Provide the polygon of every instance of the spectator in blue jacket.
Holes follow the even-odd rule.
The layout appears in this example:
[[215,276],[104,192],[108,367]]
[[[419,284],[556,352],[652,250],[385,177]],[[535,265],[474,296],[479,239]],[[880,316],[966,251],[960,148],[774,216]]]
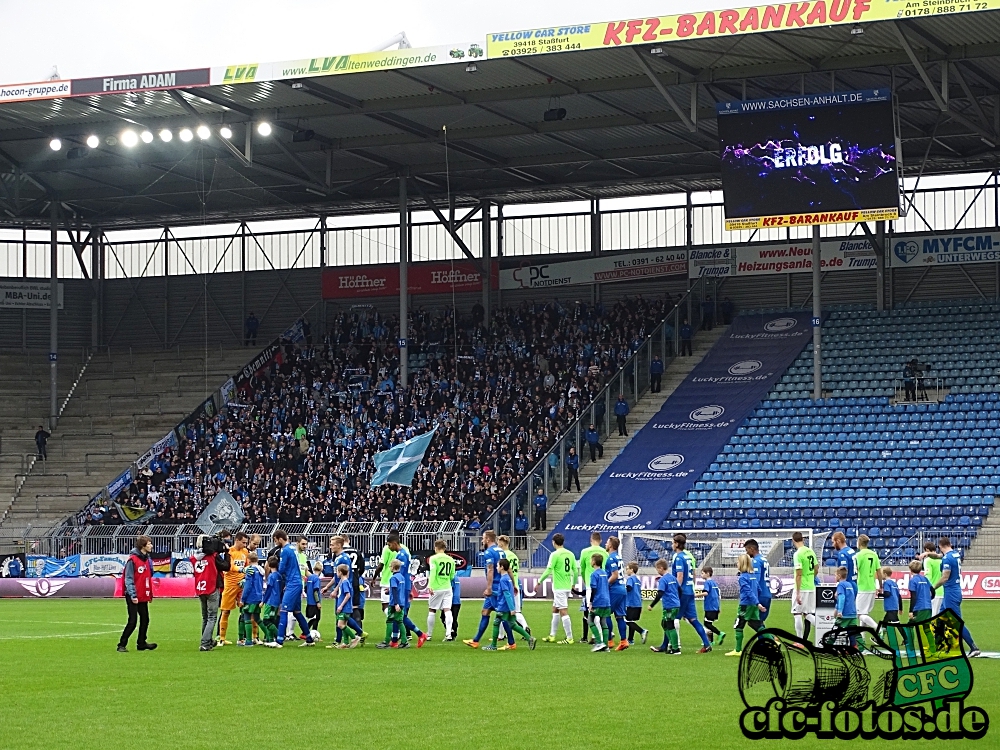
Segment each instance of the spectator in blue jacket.
[[702,330],[712,330],[714,321],[714,303],[711,296],[707,296],[701,304],[702,312]]
[[617,423],[619,436],[627,436],[628,434],[626,427],[626,417],[629,413],[630,410],[627,402],[623,394],[620,394],[614,408],[614,412],[617,418]]
[[565,460],[567,468],[567,478],[566,491],[570,491],[573,484],[575,482],[577,492],[581,491],[578,474],[580,462],[575,447],[570,447],[568,454]]
[[22,575],[23,569],[19,558],[15,556],[8,561],[8,578],[20,578]]
[[692,351],[691,341],[692,337],[692,328],[687,319],[684,319],[679,331],[680,335],[680,356],[692,356]]
[[559,485],[559,457],[555,448],[553,451],[549,453],[547,460],[549,468],[550,481],[552,485],[552,489],[558,489]]
[[658,355],[654,355],[649,367],[650,377],[650,389],[651,393],[659,393],[661,390],[661,380],[664,369],[664,365],[661,359]]
[[591,462],[596,461],[598,457],[603,458],[603,446],[600,442],[600,435],[594,424],[590,424],[589,428],[585,433],[585,438],[589,447]]
[[516,546],[519,548],[523,548],[523,538],[527,533],[529,529],[529,520],[523,510],[519,510],[514,520],[514,527],[515,535],[520,543]]
[[536,495],[533,500],[535,519],[534,530],[544,530],[547,528],[546,515],[546,511],[548,498],[545,494],[544,489],[540,487]]

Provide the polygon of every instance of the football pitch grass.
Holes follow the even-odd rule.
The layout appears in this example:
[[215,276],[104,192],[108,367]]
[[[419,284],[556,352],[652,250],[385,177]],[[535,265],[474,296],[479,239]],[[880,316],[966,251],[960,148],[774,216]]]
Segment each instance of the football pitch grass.
[[[367,607],[368,646],[350,651],[326,650],[335,633],[331,607],[324,607],[323,643],[314,648],[286,647],[282,650],[230,646],[207,653],[198,652],[200,614],[197,600],[155,600],[151,605],[150,640],[160,644],[155,652],[135,652],[134,636],[126,655],[114,650],[126,615],[123,600],[0,600],[0,749],[11,748],[201,748],[236,747],[463,748],[692,748],[722,750],[756,744],[744,739],[737,724],[742,707],[736,680],[738,659],[723,656],[733,645],[734,602],[725,602],[719,625],[728,632],[724,648],[698,656],[698,637],[686,623],[680,629],[684,654],[678,658],[648,651],[662,639],[658,612],[644,612],[644,625],[650,629],[650,642],[619,653],[591,653],[587,646],[540,643],[534,652],[520,642],[514,653],[477,652],[458,642],[440,643],[443,627],[438,623],[434,640],[419,650],[385,651],[373,648],[385,630],[377,601]],[[1000,659],[972,659],[975,683],[967,704],[979,706],[1000,722]],[[1000,652],[1000,602],[965,602],[964,615],[981,649]],[[528,602],[525,613],[537,636],[548,635],[551,608],[543,602]],[[478,601],[463,601],[459,638],[471,638],[479,620]],[[787,602],[776,602],[768,624],[793,630]],[[761,740],[761,745],[807,748],[822,744],[809,736],[800,742]],[[421,629],[426,623],[426,602],[415,602],[410,616]],[[980,747],[1000,747],[999,725],[978,742]],[[580,638],[580,617],[574,606],[571,611],[576,637]],[[972,746],[970,740],[946,742],[948,747]],[[928,741],[908,741],[907,747],[926,745]],[[230,639],[235,641],[236,621],[231,622]]]

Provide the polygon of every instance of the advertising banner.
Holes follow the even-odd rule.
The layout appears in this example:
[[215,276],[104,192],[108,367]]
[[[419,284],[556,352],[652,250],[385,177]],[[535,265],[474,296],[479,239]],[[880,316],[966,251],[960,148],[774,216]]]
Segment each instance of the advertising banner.
[[[50,284],[26,281],[22,282],[6,280],[0,282],[0,308],[39,309],[49,310],[50,306]],[[62,311],[64,304],[64,283],[58,283],[58,297],[57,301],[58,309]]]
[[[711,277],[751,276],[811,272],[812,266],[812,247],[811,240],[804,241],[719,248],[692,248],[690,252],[689,274],[691,278]],[[824,272],[866,269],[874,269],[877,264],[877,259],[870,242],[865,236],[841,238],[823,241],[821,245],[821,267]]]
[[81,96],[146,91],[205,86],[210,85],[210,68],[205,68],[151,72],[139,74],[131,74],[94,78],[72,79],[71,84],[71,96]]
[[[971,598],[978,599],[1000,599],[1000,571],[967,571],[963,570],[961,574],[961,585],[963,599]],[[905,599],[909,599],[909,592],[908,588],[910,576],[909,572],[894,571],[892,578],[897,581],[901,597]]]
[[[348,299],[399,295],[399,265],[375,265],[352,268],[325,268],[322,275],[322,294],[324,299]],[[408,267],[408,292],[416,295],[482,291],[482,275],[471,261],[456,261],[452,262],[414,263]],[[499,265],[494,261],[491,270],[492,289],[498,288]]]
[[115,578],[40,578],[38,579],[0,579],[0,598],[109,598],[115,595]]
[[119,494],[130,486],[133,480],[132,469],[130,467],[112,481],[107,487],[108,496],[112,499],[116,498]]
[[924,267],[931,265],[971,264],[989,262],[1000,262],[1000,230],[966,230],[943,234],[935,234],[897,237],[893,239],[890,256],[890,264],[893,268]]
[[875,3],[870,0],[809,0],[805,2],[757,6],[601,22],[518,30],[487,34],[487,52],[490,58],[553,53],[585,49],[599,49],[631,45],[668,44],[673,41],[732,36],[784,29],[805,29],[844,24],[853,24],[901,18],[924,18],[1000,8],[999,0],[972,3],[953,0],[940,0],[927,4],[905,3]]
[[267,63],[250,63],[213,67],[211,71],[211,81],[213,85],[250,83],[268,81],[298,79],[382,70],[393,70],[474,61],[484,58],[485,52],[481,43],[468,43],[458,45],[400,49],[301,59]]
[[71,89],[71,80],[50,80],[40,82],[0,85],[0,104],[11,102],[28,101],[35,101],[68,97]]
[[[179,578],[158,577],[154,576],[152,583],[153,596],[154,600],[158,598],[195,598],[195,581],[193,577]],[[119,597],[123,596],[123,577],[103,579],[112,584],[111,593],[104,595]]]
[[177,446],[177,439],[175,431],[171,430],[168,434],[159,440],[144,453],[137,461],[137,466],[141,469],[149,465],[154,458],[160,455],[166,450]]
[[103,555],[80,555],[80,576],[121,576],[129,555],[120,554],[107,554]]
[[75,555],[64,558],[60,558],[37,555],[28,555],[25,576],[31,578],[51,578],[74,577],[79,576],[81,562],[80,555]]
[[663,405],[660,411],[639,431],[605,471],[553,530],[564,533],[567,548],[584,548],[592,531],[612,533],[657,529],[674,506],[716,458],[733,434],[811,339],[810,315],[803,313],[764,316],[740,316]]
[[656,250],[639,253],[616,254],[585,259],[543,264],[531,264],[525,263],[518,267],[500,270],[500,286],[501,290],[522,289],[543,289],[582,284],[626,281],[663,276],[680,275],[687,273],[687,249]]
[[897,219],[899,201],[896,147],[891,89],[868,90],[799,95],[760,100],[720,102],[716,104],[726,231],[766,228]]

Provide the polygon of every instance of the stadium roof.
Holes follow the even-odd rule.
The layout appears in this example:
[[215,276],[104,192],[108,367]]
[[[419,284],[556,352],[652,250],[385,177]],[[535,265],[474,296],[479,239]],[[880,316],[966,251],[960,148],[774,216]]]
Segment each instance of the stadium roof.
[[[0,87],[0,224],[46,224],[50,199],[55,198],[82,224],[113,228],[388,211],[398,208],[398,174],[410,175],[412,185],[442,203],[449,188],[459,206],[485,197],[507,203],[572,200],[718,188],[720,179],[714,104],[720,100],[893,87],[898,96],[904,168],[909,175],[994,169],[1000,140],[1000,14],[1000,0],[986,2],[990,10],[867,22],[825,25],[825,2],[813,0],[812,23],[764,33],[724,34],[725,13],[742,27],[749,10],[719,11],[706,35],[681,38],[678,16],[660,18],[660,42],[644,42],[649,21],[630,21],[553,30],[554,46],[581,48],[550,54],[515,55],[520,37],[544,53],[539,33],[490,34],[488,43],[254,65]],[[125,129],[171,132],[174,140],[124,147],[120,138]],[[178,131],[210,125],[212,137],[181,142]],[[839,8],[867,6],[866,0],[830,0],[830,16]],[[255,125],[266,120],[274,129],[269,138],[258,135]],[[218,134],[224,124],[233,132],[228,142]],[[97,149],[85,145],[92,134],[100,139]],[[59,152],[49,148],[54,136],[62,142]],[[703,12],[690,17],[706,27]]]

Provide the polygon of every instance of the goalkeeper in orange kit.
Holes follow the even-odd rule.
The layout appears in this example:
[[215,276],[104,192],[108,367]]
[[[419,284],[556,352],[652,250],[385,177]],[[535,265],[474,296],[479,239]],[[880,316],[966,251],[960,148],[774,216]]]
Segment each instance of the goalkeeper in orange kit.
[[218,645],[233,645],[226,639],[230,615],[233,610],[240,610],[242,603],[242,586],[249,555],[247,548],[248,535],[239,531],[235,536],[234,541],[228,552],[231,563],[229,570],[223,573],[224,583],[220,606],[219,638]]

